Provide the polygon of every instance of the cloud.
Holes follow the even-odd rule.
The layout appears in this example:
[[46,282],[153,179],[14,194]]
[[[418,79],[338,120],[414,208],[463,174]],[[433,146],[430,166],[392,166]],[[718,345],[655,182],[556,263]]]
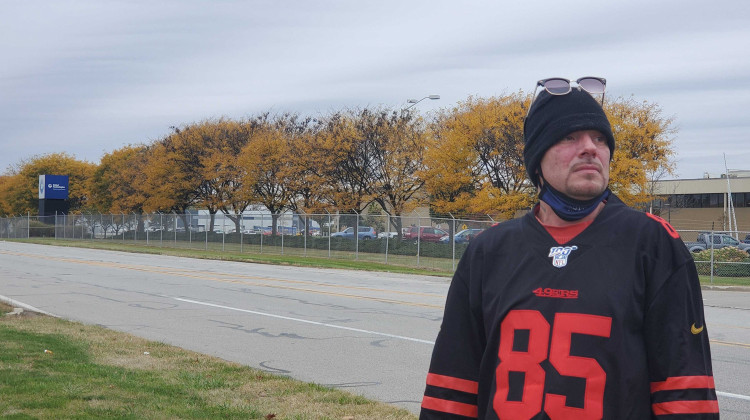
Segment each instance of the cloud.
[[608,78],[608,95],[627,96],[660,104],[665,115],[673,115],[679,131],[674,144],[680,158],[677,169],[687,177],[715,168],[696,169],[702,163],[694,158],[719,149],[735,147],[749,128],[743,113],[747,110],[750,84],[750,58],[744,52],[750,39],[749,4],[741,1],[717,1],[710,8],[675,0],[596,3],[580,0],[564,2],[411,1],[217,1],[49,1],[4,3],[0,42],[5,64],[0,77],[0,140],[3,146],[0,169],[36,154],[64,151],[95,163],[104,154],[131,143],[147,143],[169,133],[169,127],[218,116],[241,118],[258,112],[299,112],[314,116],[344,107],[404,106],[407,99],[438,93],[442,100],[419,103],[421,112],[453,105],[471,95],[487,97],[524,89],[529,92],[537,79],[554,75],[572,78],[595,74]]

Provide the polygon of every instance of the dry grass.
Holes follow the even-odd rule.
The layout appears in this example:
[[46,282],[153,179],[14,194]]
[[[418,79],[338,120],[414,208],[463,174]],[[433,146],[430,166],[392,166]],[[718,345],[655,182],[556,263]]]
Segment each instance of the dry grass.
[[227,244],[224,248],[221,243],[209,242],[204,250],[203,243],[163,242],[163,246],[159,246],[159,242],[154,241],[148,246],[145,241],[129,241],[81,240],[45,238],[31,238],[29,239],[8,239],[9,241],[47,245],[75,247],[196,258],[294,266],[343,269],[450,277],[453,272],[451,259],[421,256],[419,267],[415,266],[417,260],[415,256],[398,255],[390,254],[386,265],[384,255],[361,252],[356,260],[354,252],[333,250],[329,259],[327,251],[323,250],[308,249],[304,257],[301,249],[286,248],[283,254],[280,247],[265,246],[262,254],[255,245],[245,245],[241,253],[238,244]]
[[[0,403],[0,417],[35,418],[45,419],[60,418],[224,418],[275,419],[415,419],[413,415],[404,410],[341,391],[292,380],[205,355],[94,326],[89,326],[26,312],[19,315],[5,315],[0,318]],[[0,313],[9,312],[12,308],[0,303]]]

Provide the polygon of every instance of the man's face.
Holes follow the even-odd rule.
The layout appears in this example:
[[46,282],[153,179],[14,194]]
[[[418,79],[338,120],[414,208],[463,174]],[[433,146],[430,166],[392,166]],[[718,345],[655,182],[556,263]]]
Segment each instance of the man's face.
[[601,194],[607,187],[609,180],[609,172],[610,150],[605,136],[597,130],[583,130],[571,133],[547,150],[541,161],[540,167],[544,181],[549,183],[553,188],[573,198],[580,200],[590,200]]

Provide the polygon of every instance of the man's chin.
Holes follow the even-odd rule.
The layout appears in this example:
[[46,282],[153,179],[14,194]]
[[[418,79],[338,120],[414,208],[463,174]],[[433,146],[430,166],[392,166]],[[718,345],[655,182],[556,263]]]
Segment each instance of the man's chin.
[[607,184],[597,183],[595,184],[576,186],[570,189],[570,193],[566,194],[575,199],[582,201],[588,201],[598,197],[606,190]]

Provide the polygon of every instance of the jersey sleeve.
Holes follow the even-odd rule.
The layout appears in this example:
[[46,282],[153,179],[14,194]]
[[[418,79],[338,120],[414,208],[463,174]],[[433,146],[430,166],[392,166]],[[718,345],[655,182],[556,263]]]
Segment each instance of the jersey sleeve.
[[[719,409],[712,372],[708,333],[708,329],[705,323],[702,298],[698,275],[692,257],[684,250],[673,247],[684,247],[679,239],[670,242],[674,253],[660,256],[662,260],[669,260],[669,265],[676,268],[669,272],[655,270],[665,273],[663,281],[653,280],[658,289],[654,290],[648,303],[644,325],[648,359],[652,415],[652,419],[719,419]],[[681,265],[674,264],[681,259]],[[664,266],[663,261],[656,265]]]
[[448,293],[443,320],[434,348],[427,378],[420,416],[420,420],[443,419],[465,419],[478,417],[478,407],[477,403],[479,370],[482,354],[484,348],[481,317],[481,310],[473,310],[470,296],[469,277],[469,264],[466,257],[459,263]]

